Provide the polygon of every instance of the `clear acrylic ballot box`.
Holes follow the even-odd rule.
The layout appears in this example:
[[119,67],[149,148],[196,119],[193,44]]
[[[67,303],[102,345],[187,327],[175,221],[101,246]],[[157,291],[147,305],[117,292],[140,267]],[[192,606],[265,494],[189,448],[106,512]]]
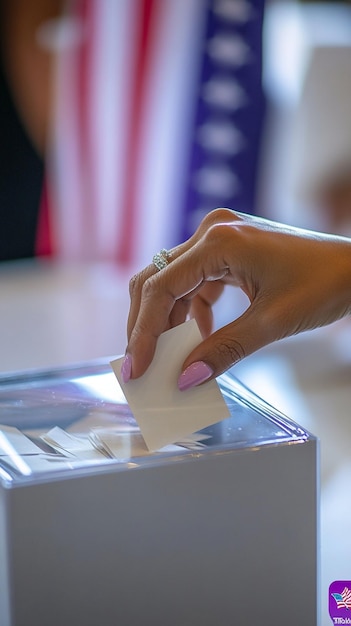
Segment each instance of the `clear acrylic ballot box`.
[[[232,416],[181,443],[150,454],[140,444],[139,430],[108,363],[96,362],[68,369],[7,375],[0,379],[0,626],[174,626],[317,625],[317,439],[256,396],[229,373],[217,379]],[[55,432],[68,437],[69,445],[58,442]],[[107,438],[114,435],[114,444]]]

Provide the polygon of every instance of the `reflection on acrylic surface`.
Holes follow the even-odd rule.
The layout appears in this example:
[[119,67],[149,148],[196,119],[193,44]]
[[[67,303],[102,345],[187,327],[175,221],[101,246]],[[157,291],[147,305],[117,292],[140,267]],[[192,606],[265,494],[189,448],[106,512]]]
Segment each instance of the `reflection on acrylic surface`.
[[139,429],[123,394],[109,365],[101,361],[77,367],[21,374],[17,376],[4,376],[0,381],[0,479],[15,482],[34,475],[93,467],[113,464],[121,470],[140,464],[174,462],[186,455],[209,453],[217,454],[229,449],[238,448],[258,449],[262,446],[284,442],[288,445],[305,441],[311,438],[309,434],[243,386],[231,373],[223,374],[218,380],[221,392],[230,412],[230,417],[176,443],[151,453],[147,450]]

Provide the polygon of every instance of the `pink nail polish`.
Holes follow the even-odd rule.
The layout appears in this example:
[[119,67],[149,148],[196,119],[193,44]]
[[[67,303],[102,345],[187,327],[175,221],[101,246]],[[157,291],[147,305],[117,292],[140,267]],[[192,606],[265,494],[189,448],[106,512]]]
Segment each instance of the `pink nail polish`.
[[178,378],[178,388],[182,391],[190,388],[194,386],[198,385],[203,382],[210,378],[213,374],[212,368],[203,361],[198,361],[200,362],[195,362],[186,368]]
[[132,359],[130,354],[126,354],[121,367],[121,374],[123,382],[126,383],[130,380],[131,375],[132,363]]

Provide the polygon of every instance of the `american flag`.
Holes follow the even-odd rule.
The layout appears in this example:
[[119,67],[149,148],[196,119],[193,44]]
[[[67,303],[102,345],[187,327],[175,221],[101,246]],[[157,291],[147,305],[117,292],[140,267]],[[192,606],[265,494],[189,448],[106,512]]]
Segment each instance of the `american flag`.
[[190,236],[205,213],[216,206],[225,206],[244,211],[254,211],[257,168],[263,108],[261,83],[263,0],[70,0],[67,13],[58,24],[52,42],[57,55],[52,139],[48,159],[49,167],[39,229],[38,250],[49,251],[66,259],[112,261],[132,271],[147,264],[158,249],[171,247]]
[[332,593],[332,595],[336,602],[338,610],[339,609],[345,608],[347,609],[351,609],[351,589],[345,586],[344,590],[340,593]]

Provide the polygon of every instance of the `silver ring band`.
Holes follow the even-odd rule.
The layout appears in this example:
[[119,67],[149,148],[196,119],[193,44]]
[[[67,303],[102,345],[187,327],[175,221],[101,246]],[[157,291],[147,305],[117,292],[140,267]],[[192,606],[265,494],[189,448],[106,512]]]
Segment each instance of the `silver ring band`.
[[168,265],[169,261],[170,254],[169,251],[163,248],[159,252],[154,255],[152,261],[158,271],[162,270],[163,269]]

